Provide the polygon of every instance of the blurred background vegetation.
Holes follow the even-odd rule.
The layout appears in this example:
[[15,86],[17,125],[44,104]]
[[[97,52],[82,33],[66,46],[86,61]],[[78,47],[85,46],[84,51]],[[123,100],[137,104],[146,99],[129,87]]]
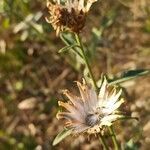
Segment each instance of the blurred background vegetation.
[[[99,143],[94,136],[89,140],[81,135],[77,138],[72,136],[66,139],[56,147],[52,147],[52,142],[54,138],[63,127],[61,122],[54,117],[57,111],[57,100],[62,98],[61,90],[67,88],[76,93],[75,85],[72,81],[79,80],[83,77],[82,70],[83,68],[82,61],[71,52],[68,52],[69,57],[64,57],[65,53],[59,55],[58,50],[64,46],[63,42],[55,34],[55,32],[49,24],[44,20],[47,15],[46,1],[38,0],[34,1],[28,0],[1,0],[0,3],[0,150],[51,150],[49,149],[67,150],[74,149],[89,150],[100,149]],[[83,31],[82,36],[85,43],[89,50],[87,54],[92,65],[92,68],[97,80],[100,79],[101,73],[106,73],[111,77],[117,77],[121,76],[123,71],[135,69],[150,68],[150,0],[101,0],[94,4],[88,17],[86,26]],[[150,78],[147,76],[121,84],[127,91],[125,96],[127,100],[125,110],[134,116],[139,117],[140,121],[128,121],[116,123],[115,127],[118,134],[117,137],[122,145],[128,150],[149,150],[150,140],[150,124],[148,114],[150,110]],[[65,35],[69,42],[72,40],[70,35]],[[83,71],[86,75],[86,70]]]

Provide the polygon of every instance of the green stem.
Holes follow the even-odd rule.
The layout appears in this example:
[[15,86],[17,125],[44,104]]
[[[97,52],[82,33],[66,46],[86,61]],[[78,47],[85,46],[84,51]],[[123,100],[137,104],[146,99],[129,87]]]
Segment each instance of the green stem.
[[100,132],[99,134],[97,134],[101,143],[102,143],[104,150],[109,150],[109,149],[105,141],[103,136],[102,136]]
[[115,150],[119,150],[119,147],[116,137],[113,127],[114,126],[110,126],[109,129],[111,135],[112,133],[112,140],[114,144]]
[[[75,34],[76,40],[79,45],[80,46],[83,57],[83,58],[85,61],[86,66],[89,72],[89,74],[93,82],[93,84],[97,92],[98,92],[98,88],[93,74],[91,68],[89,64],[88,59],[84,50],[84,48],[79,35],[77,34]],[[106,143],[104,138],[101,134],[100,132],[98,135],[99,139],[102,144],[104,148],[104,150],[109,150],[109,149]]]
[[81,41],[80,36],[77,34],[75,34],[76,40],[79,45],[81,49],[82,54],[85,61],[86,66],[89,72],[89,74],[93,82],[93,84],[97,92],[98,92],[98,88],[94,77],[90,66],[88,60],[88,59],[84,50],[83,45]]

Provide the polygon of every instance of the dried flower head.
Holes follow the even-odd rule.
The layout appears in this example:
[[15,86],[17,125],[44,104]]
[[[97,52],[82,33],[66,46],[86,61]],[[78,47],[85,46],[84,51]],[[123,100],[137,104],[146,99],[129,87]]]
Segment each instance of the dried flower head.
[[58,104],[66,109],[66,111],[60,112],[57,113],[57,117],[58,119],[62,119],[62,118],[66,120],[66,122],[65,126],[73,130],[73,133],[77,133],[86,132],[90,134],[94,134],[100,132],[103,127],[107,126],[111,126],[113,122],[122,117],[121,113],[118,113],[117,109],[118,109],[123,102],[124,102],[122,98],[120,98],[122,92],[121,88],[117,93],[117,90],[114,86],[110,91],[110,87],[108,87],[108,84],[106,79],[104,78],[99,94],[97,95],[94,89],[83,81],[83,83],[77,82],[77,85],[79,89],[80,93],[80,97],[78,97],[72,94],[67,90],[64,91],[64,94],[68,97],[69,101],[65,102],[59,101]]
[[62,0],[57,0],[54,2],[53,3],[48,1],[47,3],[47,7],[49,11],[50,16],[46,18],[47,22],[52,24],[53,27],[56,31],[57,36],[61,31],[68,30],[78,33],[81,31],[84,26],[86,18],[87,13],[89,10],[91,6],[96,0],[66,0],[62,2],[60,1]]

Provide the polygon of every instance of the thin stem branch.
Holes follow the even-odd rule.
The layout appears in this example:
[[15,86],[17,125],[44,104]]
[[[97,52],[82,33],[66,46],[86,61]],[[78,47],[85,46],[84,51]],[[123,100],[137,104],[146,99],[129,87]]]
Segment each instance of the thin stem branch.
[[89,64],[88,59],[84,50],[84,48],[79,35],[77,34],[75,34],[76,40],[80,47],[81,47],[81,51],[84,59],[85,61],[86,66],[89,72],[89,74],[93,82],[93,84],[97,92],[98,92],[98,88],[93,74],[91,68]]
[[[74,48],[76,47],[71,47],[71,50],[73,50],[73,52],[78,54],[81,58],[83,58],[79,51],[76,49]],[[70,43],[69,43],[65,40],[61,34],[60,33],[60,37],[62,41],[67,45],[65,46],[70,46]],[[80,46],[79,45],[79,47],[80,47]]]
[[110,126],[109,129],[111,135],[112,133],[112,140],[114,144],[115,150],[119,150],[119,147],[116,137],[113,127],[114,126]]
[[100,132],[99,134],[97,134],[101,143],[102,143],[104,150],[109,150],[109,149],[105,141],[103,136],[102,136]]

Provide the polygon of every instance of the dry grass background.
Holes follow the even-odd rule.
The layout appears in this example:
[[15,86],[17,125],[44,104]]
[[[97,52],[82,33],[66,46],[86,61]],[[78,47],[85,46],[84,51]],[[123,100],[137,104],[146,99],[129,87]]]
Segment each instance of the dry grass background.
[[[51,149],[66,150],[74,149],[89,150],[95,150],[100,149],[99,141],[94,136],[89,140],[86,136],[72,137],[68,137],[56,147],[52,147],[52,142],[54,138],[63,127],[61,122],[54,117],[58,109],[57,104],[57,100],[62,98],[61,90],[67,88],[74,92],[77,92],[73,81],[80,80],[83,76],[81,72],[83,67],[79,65],[77,61],[72,60],[71,53],[67,59],[64,54],[58,54],[58,50],[64,45],[59,38],[55,36],[55,33],[48,23],[46,23],[44,18],[47,12],[46,7],[46,2],[39,0],[35,1],[23,0],[25,1],[15,0],[12,2],[8,0],[0,2],[0,20],[1,24],[0,29],[0,149],[5,150],[19,149],[24,150],[40,149],[47,150]],[[91,52],[89,56],[95,76],[98,80],[102,72],[107,73],[111,76],[117,76],[123,71],[134,69],[150,68],[150,17],[149,0],[128,0],[130,1],[121,0],[117,1],[113,0],[106,0],[94,4],[87,21],[87,25],[84,29],[82,35],[84,43],[94,43],[95,51]],[[139,117],[139,122],[131,120],[120,122],[115,124],[115,128],[118,134],[117,138],[124,144],[128,142],[128,150],[149,150],[150,140],[150,124],[149,120],[150,102],[150,77],[146,76],[121,84],[127,91],[126,97],[127,101],[127,105],[126,110],[131,111],[133,116]],[[103,31],[95,40],[95,31]]]

